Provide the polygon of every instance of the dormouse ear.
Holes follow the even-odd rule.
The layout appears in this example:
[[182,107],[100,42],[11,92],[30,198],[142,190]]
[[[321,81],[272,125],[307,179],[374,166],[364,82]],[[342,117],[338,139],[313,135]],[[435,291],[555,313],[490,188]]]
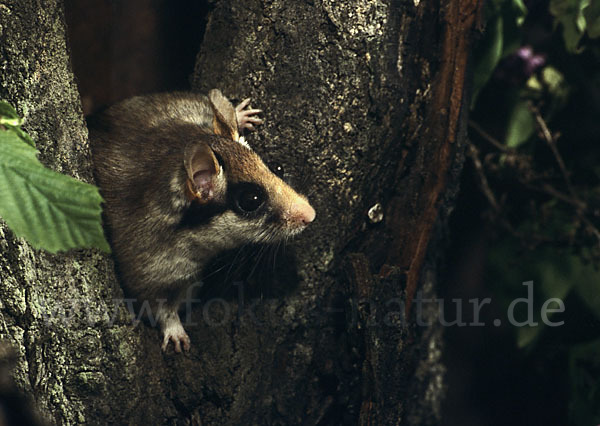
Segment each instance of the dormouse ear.
[[214,120],[213,125],[215,134],[219,135],[238,142],[239,137],[236,113],[235,109],[228,99],[217,89],[212,89],[208,95],[214,114]]
[[213,151],[206,143],[201,144],[197,144],[187,147],[184,153],[184,163],[188,178],[187,183],[188,196],[202,203],[210,202],[224,192],[223,183],[224,180],[221,167]]

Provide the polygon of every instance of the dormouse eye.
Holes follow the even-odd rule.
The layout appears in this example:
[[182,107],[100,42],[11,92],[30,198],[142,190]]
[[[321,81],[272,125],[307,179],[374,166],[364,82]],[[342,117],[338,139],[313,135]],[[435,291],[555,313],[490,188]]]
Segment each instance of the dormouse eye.
[[253,213],[260,209],[264,204],[266,200],[266,195],[263,189],[258,185],[247,183],[239,185],[234,195],[234,204],[237,210],[242,213]]
[[271,167],[272,172],[280,178],[283,179],[284,174],[284,170],[282,165],[278,163],[273,163],[272,162]]

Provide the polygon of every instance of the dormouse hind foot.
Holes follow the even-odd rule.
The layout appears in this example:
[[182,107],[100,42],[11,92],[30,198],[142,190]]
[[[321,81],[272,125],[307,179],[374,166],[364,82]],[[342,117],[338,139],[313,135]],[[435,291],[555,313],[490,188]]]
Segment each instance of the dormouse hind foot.
[[180,324],[180,329],[164,329],[164,336],[161,348],[165,353],[169,343],[169,341],[172,341],[174,345],[174,350],[177,354],[182,352],[182,348],[187,352],[190,350],[191,344],[190,340],[187,334]]
[[183,348],[186,352],[190,350],[190,340],[182,325],[176,310],[175,312],[168,312],[164,316],[165,312],[160,312],[164,315],[159,315],[159,320],[163,334],[163,341],[161,347],[162,351],[165,352],[170,341],[174,343],[174,351],[177,353],[181,353]]

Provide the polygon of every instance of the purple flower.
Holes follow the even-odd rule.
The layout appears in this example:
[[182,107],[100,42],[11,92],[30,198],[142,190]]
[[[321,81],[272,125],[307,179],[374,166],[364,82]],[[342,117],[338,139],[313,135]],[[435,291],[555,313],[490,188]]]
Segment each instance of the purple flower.
[[517,85],[521,84],[546,63],[546,58],[545,54],[536,54],[531,46],[522,46],[513,54],[505,58],[499,65],[496,72],[496,77],[509,83]]

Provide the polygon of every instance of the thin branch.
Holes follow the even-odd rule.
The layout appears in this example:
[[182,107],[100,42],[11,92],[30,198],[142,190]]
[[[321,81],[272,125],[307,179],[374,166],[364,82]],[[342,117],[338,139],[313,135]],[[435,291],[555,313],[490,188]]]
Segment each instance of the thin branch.
[[490,187],[484,170],[483,165],[479,157],[479,153],[477,148],[469,141],[467,149],[468,151],[467,153],[471,159],[477,173],[479,185],[484,195],[494,210],[494,211],[498,213],[500,209],[497,201],[495,196]]
[[[600,231],[585,214],[588,208],[587,204],[578,197],[571,183],[568,171],[557,147],[556,142],[557,137],[553,135],[537,108],[530,102],[529,107],[541,132],[543,140],[547,143],[559,167],[568,190],[568,194],[563,193],[547,183],[543,183],[541,186],[533,185],[529,182],[519,179],[526,188],[549,195],[573,207],[576,215],[590,233],[594,235],[600,246]],[[556,244],[561,242],[559,238],[550,238],[540,235],[531,234],[525,235],[515,229],[502,214],[500,205],[490,186],[477,148],[470,141],[466,150],[473,163],[478,179],[478,185],[494,212],[498,221],[509,233],[520,240],[525,245],[530,245],[531,242]],[[474,121],[469,121],[469,127],[475,131],[481,138],[503,153],[507,154],[518,155],[517,150],[506,146],[488,133]]]
[[577,214],[587,227],[590,232],[595,236],[598,241],[598,242],[600,246],[600,232],[596,226],[583,214]]
[[552,134],[549,129],[538,108],[534,106],[530,101],[529,103],[530,111],[533,113],[544,140],[549,146],[560,169],[568,189],[572,196],[576,198],[570,179],[569,175],[561,155],[560,154],[556,145],[556,138]]
[[477,123],[469,119],[468,125],[483,139],[492,145],[499,150],[506,153],[515,153],[515,150],[511,148],[506,146],[499,141],[488,133]]
[[[533,233],[529,233],[526,235],[514,228],[502,213],[500,204],[490,186],[483,165],[480,158],[478,149],[469,141],[467,148],[467,154],[472,161],[478,178],[478,184],[483,194],[492,208],[499,223],[509,234],[521,241],[522,245],[532,248],[539,244],[551,244],[557,246],[563,245],[568,246],[572,245],[572,241],[554,237],[551,238]],[[592,234],[594,234],[600,243],[600,232],[583,213],[587,207],[580,199],[573,198],[557,190],[548,184],[538,187],[521,180],[521,182],[525,187],[535,191],[541,192],[554,197],[574,207],[579,218],[586,226]]]
[[542,186],[536,186],[522,180],[519,181],[528,188],[534,191],[543,193],[549,195],[562,201],[572,206],[578,210],[583,211],[587,209],[587,205],[582,201],[576,198],[573,198],[568,195],[563,193],[547,183],[542,184]]
[[[596,238],[600,245],[600,232],[596,226],[587,218],[584,212],[587,208],[586,204],[578,198],[571,183],[568,171],[556,145],[556,138],[553,136],[541,114],[538,108],[529,101],[529,107],[535,118],[539,128],[541,131],[543,138],[550,148],[559,167],[563,176],[567,188],[572,197],[570,202],[576,206],[576,213],[580,220],[585,224],[588,229]],[[560,198],[565,202],[564,198]]]

